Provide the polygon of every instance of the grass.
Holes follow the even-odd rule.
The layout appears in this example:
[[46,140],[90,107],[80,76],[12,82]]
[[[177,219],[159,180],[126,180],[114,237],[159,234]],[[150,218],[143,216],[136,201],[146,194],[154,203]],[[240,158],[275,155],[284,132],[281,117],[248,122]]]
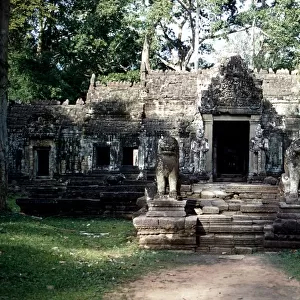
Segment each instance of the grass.
[[136,278],[148,272],[169,266],[179,261],[181,257],[189,254],[163,251],[147,251],[139,249],[136,241],[134,228],[131,221],[127,220],[103,218],[81,218],[59,217],[39,218],[27,216],[16,212],[16,207],[12,207],[10,213],[0,215],[0,299],[21,299],[25,300],[44,299],[101,299],[104,292],[114,289],[116,285]]
[[294,278],[300,281],[300,250],[286,250],[270,255],[268,255],[269,260],[272,263],[277,267],[282,269],[292,278]]
[[[192,263],[192,256],[197,254],[169,251],[152,251],[139,249],[135,235],[135,231],[131,221],[119,219],[83,217],[79,218],[61,217],[38,218],[20,214],[17,207],[14,203],[14,197],[10,197],[9,201],[10,213],[0,214],[0,300],[8,299],[13,300],[39,300],[43,299],[66,300],[102,299],[103,293],[116,289],[119,284],[131,281],[151,271],[155,271],[183,263]],[[284,269],[290,276],[300,280],[300,250],[293,250],[267,256],[276,266]]]

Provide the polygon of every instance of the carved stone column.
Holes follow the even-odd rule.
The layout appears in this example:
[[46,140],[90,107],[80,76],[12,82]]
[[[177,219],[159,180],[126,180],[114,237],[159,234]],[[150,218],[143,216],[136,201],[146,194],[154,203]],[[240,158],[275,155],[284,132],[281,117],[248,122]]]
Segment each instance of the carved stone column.
[[209,147],[209,149],[206,154],[206,170],[207,174],[209,177],[209,182],[212,182],[213,180],[213,118],[212,114],[202,114],[204,125],[204,133],[205,137],[208,141]]

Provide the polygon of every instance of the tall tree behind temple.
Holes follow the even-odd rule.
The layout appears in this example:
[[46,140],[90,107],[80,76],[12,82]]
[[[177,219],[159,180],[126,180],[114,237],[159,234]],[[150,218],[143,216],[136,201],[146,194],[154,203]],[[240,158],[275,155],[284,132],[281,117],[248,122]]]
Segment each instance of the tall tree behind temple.
[[138,63],[142,46],[138,33],[129,16],[130,4],[132,0],[119,1],[113,0],[80,0],[11,0],[13,5],[10,24],[10,45],[9,49],[10,69],[10,82],[9,99],[15,100],[50,99],[64,99],[68,98],[72,101],[79,97],[86,96],[89,80],[92,73],[106,75],[113,72],[124,72],[133,68],[139,69]]
[[10,0],[1,0],[0,3],[0,210],[6,209],[7,183],[7,162],[6,158],[7,154],[7,98],[8,80],[7,76],[8,68],[7,58],[8,38],[9,11],[10,4]]
[[252,0],[252,5],[248,11],[244,12],[241,18],[244,23],[252,24],[255,27],[260,29],[256,34],[254,30],[252,35],[253,42],[254,62],[254,67],[261,69],[267,69],[271,68],[275,71],[282,68],[293,70],[299,67],[300,59],[300,4],[299,0],[276,0],[266,1]]
[[[152,63],[159,65],[163,68],[169,68],[175,70],[186,70],[190,69],[192,55],[196,52],[204,54],[209,54],[212,49],[211,43],[213,38],[218,38],[225,37],[229,34],[241,30],[245,30],[251,26],[244,26],[239,19],[240,10],[243,0],[241,0],[238,4],[236,0],[171,0],[137,0],[143,7],[141,9],[147,29],[145,34],[148,38],[144,41],[149,41],[149,45],[145,44],[143,45],[150,49],[156,60],[152,60]],[[198,14],[200,22],[196,29],[196,10]],[[198,37],[198,43],[194,40]]]

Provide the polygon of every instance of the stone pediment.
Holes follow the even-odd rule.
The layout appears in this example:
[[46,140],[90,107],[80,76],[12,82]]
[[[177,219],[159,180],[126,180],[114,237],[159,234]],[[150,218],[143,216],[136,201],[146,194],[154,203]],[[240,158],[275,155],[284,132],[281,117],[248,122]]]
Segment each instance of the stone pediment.
[[222,113],[237,114],[260,114],[262,110],[262,101],[263,97],[262,88],[262,81],[255,78],[254,74],[248,68],[240,56],[232,56],[228,58],[224,58],[218,66],[200,75],[201,76],[199,90],[199,108],[201,113],[207,113],[218,114]]
[[34,138],[53,138],[56,134],[55,122],[55,118],[52,115],[46,114],[42,115],[34,115],[29,118],[27,122],[27,127],[25,128],[25,132],[29,137]]

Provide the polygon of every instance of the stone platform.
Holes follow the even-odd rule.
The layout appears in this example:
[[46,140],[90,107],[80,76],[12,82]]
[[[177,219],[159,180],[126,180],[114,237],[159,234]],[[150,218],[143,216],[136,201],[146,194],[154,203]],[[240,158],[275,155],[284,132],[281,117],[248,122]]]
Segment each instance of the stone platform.
[[265,249],[273,250],[284,249],[296,249],[300,248],[300,201],[290,204],[283,202],[279,202],[279,211],[277,214],[276,218],[272,224],[268,226],[265,226],[265,236],[264,245]]
[[140,246],[145,248],[160,249],[192,249],[201,253],[232,254],[249,254],[258,252],[300,248],[300,204],[288,204],[282,201],[279,192],[278,186],[259,184],[223,183],[221,184],[196,184],[189,188],[183,186],[181,190],[184,201],[173,201],[165,200],[148,202],[149,209],[146,214],[134,219],[134,225],[137,229]]
[[186,201],[179,201],[166,196],[158,199],[148,201],[148,212],[144,215],[134,218],[133,223],[137,231],[140,246],[144,248],[159,249],[195,249],[196,245],[196,234],[197,216],[187,216],[185,211]]

